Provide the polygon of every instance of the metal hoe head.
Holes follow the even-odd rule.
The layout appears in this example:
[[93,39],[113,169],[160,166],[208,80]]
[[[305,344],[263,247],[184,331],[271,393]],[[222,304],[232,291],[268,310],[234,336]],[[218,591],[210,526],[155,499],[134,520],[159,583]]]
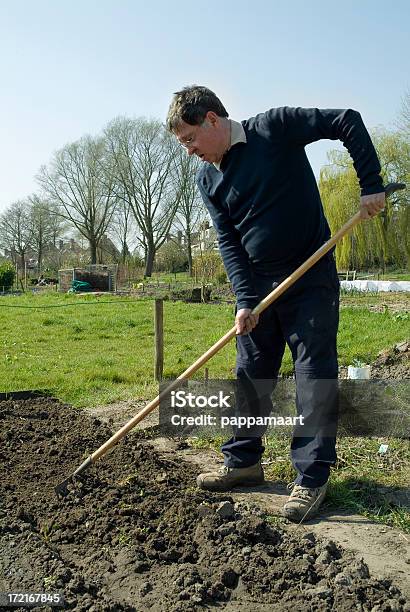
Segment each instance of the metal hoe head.
[[93,463],[92,456],[89,456],[74,472],[73,474],[63,481],[55,486],[55,491],[58,497],[65,497],[69,494],[70,490],[69,489],[69,485],[75,483],[75,479],[78,475],[84,471]]

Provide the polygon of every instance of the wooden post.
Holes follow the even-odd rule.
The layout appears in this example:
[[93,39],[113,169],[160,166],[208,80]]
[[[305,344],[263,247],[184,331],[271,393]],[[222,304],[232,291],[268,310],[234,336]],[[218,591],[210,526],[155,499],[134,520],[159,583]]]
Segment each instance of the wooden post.
[[163,299],[155,299],[154,323],[155,337],[155,353],[154,374],[156,381],[161,381],[163,374]]

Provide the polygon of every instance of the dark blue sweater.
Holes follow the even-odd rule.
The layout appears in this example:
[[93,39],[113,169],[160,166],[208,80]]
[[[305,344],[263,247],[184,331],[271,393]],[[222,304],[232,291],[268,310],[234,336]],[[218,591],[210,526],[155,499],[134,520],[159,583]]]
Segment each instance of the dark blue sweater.
[[359,113],[353,110],[288,108],[283,107],[270,110],[242,122],[248,142],[235,144],[223,157],[219,171],[211,164],[203,162],[197,176],[197,184],[218,235],[219,247],[227,272],[237,298],[237,308],[252,308],[259,302],[252,281],[252,272],[277,276],[288,275],[328,239],[330,235],[314,175],[304,149],[307,144],[322,139],[340,139],[351,154],[360,183],[362,196],[383,191],[379,162],[373,145]]

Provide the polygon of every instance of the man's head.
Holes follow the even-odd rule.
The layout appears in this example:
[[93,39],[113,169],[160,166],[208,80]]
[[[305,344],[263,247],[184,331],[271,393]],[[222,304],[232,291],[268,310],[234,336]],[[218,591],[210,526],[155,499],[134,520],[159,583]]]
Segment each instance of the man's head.
[[219,162],[230,145],[230,127],[227,111],[217,96],[206,87],[194,85],[183,88],[181,91],[175,93],[168,111],[166,124],[168,130],[175,134],[181,144],[186,147],[189,155],[195,154],[204,161],[213,162]]

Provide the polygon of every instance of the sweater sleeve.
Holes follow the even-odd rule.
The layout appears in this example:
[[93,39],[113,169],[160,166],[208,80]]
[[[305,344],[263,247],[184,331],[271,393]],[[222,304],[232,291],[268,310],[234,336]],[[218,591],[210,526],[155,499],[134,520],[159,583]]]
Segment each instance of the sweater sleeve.
[[214,204],[201,187],[201,185],[198,181],[198,187],[205,205],[211,217],[215,229],[217,233],[219,247],[225,268],[237,299],[237,309],[248,308],[253,309],[260,302],[252,282],[251,273],[248,256],[241,243],[239,233],[233,225],[229,218],[228,214]]
[[267,111],[266,116],[270,129],[286,142],[290,144],[303,146],[322,139],[340,140],[348,151],[352,159],[359,181],[361,189],[361,195],[367,195],[384,191],[380,173],[381,169],[378,157],[368,132],[362,120],[360,113],[351,109],[328,109],[283,107]]

